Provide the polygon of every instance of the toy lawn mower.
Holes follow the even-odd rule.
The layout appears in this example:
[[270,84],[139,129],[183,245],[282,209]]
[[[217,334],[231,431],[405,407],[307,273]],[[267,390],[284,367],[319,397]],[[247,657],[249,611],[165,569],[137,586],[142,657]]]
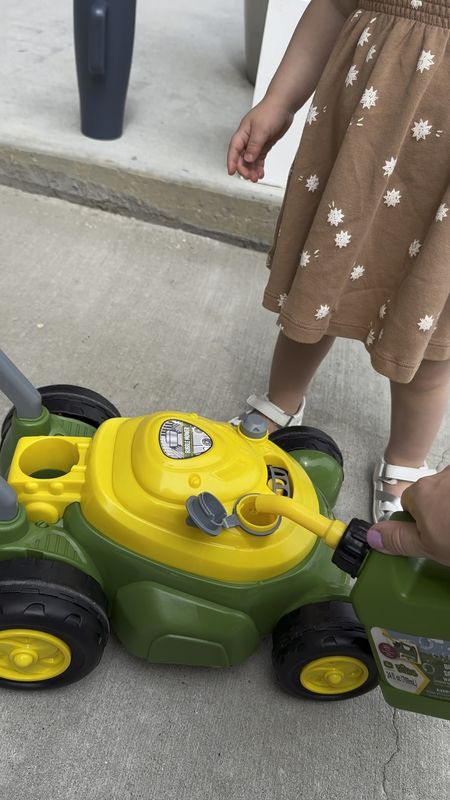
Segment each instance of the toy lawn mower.
[[[376,687],[379,673],[389,703],[403,690],[387,678],[379,647],[397,639],[406,647],[416,644],[398,628],[362,625],[357,615],[359,578],[353,591],[349,575],[370,575],[365,565],[401,561],[370,552],[365,537],[369,524],[354,519],[347,527],[331,515],[343,480],[342,456],[335,442],[322,431],[302,426],[268,434],[262,418],[251,414],[237,427],[189,413],[162,412],[124,419],[110,402],[93,391],[72,386],[47,386],[37,391],[0,350],[0,388],[15,405],[3,423],[0,448],[0,606],[0,685],[31,689],[69,684],[88,674],[100,661],[111,627],[128,652],[151,662],[222,667],[241,663],[255,651],[264,636],[273,635],[273,664],[279,682],[286,691],[304,698],[327,700],[350,698]],[[359,605],[365,609],[368,595],[373,614],[373,585]]]

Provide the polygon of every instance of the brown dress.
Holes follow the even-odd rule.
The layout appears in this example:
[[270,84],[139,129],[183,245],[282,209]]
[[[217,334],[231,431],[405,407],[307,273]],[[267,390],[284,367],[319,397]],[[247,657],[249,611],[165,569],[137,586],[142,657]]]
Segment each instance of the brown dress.
[[268,264],[271,271],[264,297],[264,307],[279,313],[279,326],[286,336],[299,342],[313,343],[328,335],[363,340],[376,370],[396,382],[410,382],[423,359],[450,360],[450,192],[449,188],[450,94],[450,0],[361,0],[359,9],[347,19],[315,93],[297,155],[292,166]]

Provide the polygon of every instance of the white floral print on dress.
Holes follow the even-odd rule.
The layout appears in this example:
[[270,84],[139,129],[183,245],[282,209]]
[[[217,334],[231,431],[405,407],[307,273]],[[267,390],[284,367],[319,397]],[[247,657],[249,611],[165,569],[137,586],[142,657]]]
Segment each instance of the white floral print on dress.
[[372,86],[365,90],[361,98],[360,102],[364,108],[369,109],[374,106],[375,106],[378,99],[378,91]]
[[313,105],[311,105],[307,117],[306,122],[310,125],[317,120],[318,116],[318,107]]
[[372,323],[370,323],[369,328],[369,332],[366,339],[366,345],[368,346],[372,345],[375,339],[375,330],[371,327]]
[[349,70],[346,77],[345,82],[345,86],[348,87],[353,85],[353,84],[356,80],[359,73],[359,71],[356,67],[356,65],[352,65]]
[[414,121],[414,125],[411,129],[413,138],[415,138],[417,142],[422,139],[425,140],[430,133],[432,129],[432,125],[428,123],[428,120],[425,121],[421,118],[419,122]]
[[376,52],[376,47],[372,45],[369,49],[365,60],[367,64],[373,58]]
[[430,69],[434,64],[434,54],[429,51],[422,50],[422,52],[418,60],[416,71],[420,71],[422,73],[425,71]]
[[420,331],[425,332],[429,331],[433,327],[434,323],[434,317],[431,315],[425,315],[416,323]]
[[351,281],[355,281],[359,279],[364,275],[365,271],[365,267],[362,265],[355,265],[352,269],[350,276]]
[[439,207],[436,213],[435,220],[439,222],[443,221],[447,217],[449,209],[449,208],[444,201]]
[[330,306],[325,304],[322,304],[316,311],[314,317],[318,320],[325,318],[330,312]]
[[383,303],[379,310],[379,311],[378,315],[380,320],[384,319],[386,315],[387,311],[387,303]]
[[333,226],[337,226],[342,223],[343,219],[344,219],[345,215],[342,210],[336,208],[333,201],[329,206],[330,210],[328,214],[327,220],[329,224]]
[[389,178],[392,174],[396,165],[397,161],[396,157],[392,157],[388,160],[386,160],[384,166],[383,165],[384,175]]
[[336,234],[335,238],[335,242],[336,246],[340,248],[347,247],[351,240],[351,234],[347,231],[341,230]]
[[400,203],[401,197],[400,191],[396,189],[391,189],[393,190],[388,190],[384,196],[384,203],[389,207],[395,207]]
[[420,8],[423,4],[422,0],[410,0],[410,4],[413,9],[416,10]]
[[358,41],[358,46],[364,46],[364,44],[368,43],[369,37],[370,39],[371,33],[368,25],[363,31]]
[[314,174],[309,177],[306,182],[306,186],[309,192],[315,192],[317,189],[319,185],[319,180],[318,176]]
[[285,293],[281,294],[280,294],[278,299],[277,302],[279,307],[283,307],[286,302],[288,298],[288,295]]
[[422,246],[422,244],[419,240],[415,239],[411,243],[409,247],[409,256],[412,258],[418,255],[419,252]]
[[302,268],[306,267],[309,263],[311,258],[310,253],[306,250],[304,250],[301,254],[299,264],[301,268]]

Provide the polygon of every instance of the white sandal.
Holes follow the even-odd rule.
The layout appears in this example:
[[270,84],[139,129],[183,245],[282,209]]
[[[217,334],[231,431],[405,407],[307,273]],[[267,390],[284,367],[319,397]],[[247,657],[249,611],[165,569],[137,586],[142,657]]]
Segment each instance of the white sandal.
[[260,395],[250,395],[246,401],[249,407],[244,414],[237,416],[230,420],[230,423],[236,426],[239,425],[243,418],[253,411],[259,412],[269,419],[274,423],[281,428],[291,427],[302,424],[303,417],[305,406],[305,397],[303,400],[297,412],[292,415],[286,413],[279,407],[270,401],[267,393]]
[[385,489],[383,484],[395,485],[399,480],[406,481],[413,483],[421,478],[436,474],[436,469],[430,469],[426,463],[421,468],[412,468],[388,464],[382,458],[377,464],[374,471],[373,480],[373,519],[374,523],[388,520],[394,512],[402,511],[401,498],[389,492]]

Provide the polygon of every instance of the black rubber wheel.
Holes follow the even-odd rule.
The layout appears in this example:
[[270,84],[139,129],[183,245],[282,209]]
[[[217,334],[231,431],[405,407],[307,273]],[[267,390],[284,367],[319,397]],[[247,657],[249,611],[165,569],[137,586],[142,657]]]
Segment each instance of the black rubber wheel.
[[276,430],[270,434],[269,439],[287,453],[296,450],[313,450],[327,454],[334,458],[341,467],[343,466],[343,457],[341,451],[335,441],[327,434],[319,429],[306,426],[291,426],[293,427],[283,428]]
[[377,669],[364,628],[357,618],[350,602],[333,601],[313,604],[297,609],[281,619],[273,631],[273,643],[272,660],[279,683],[285,691],[297,697],[323,701],[348,699],[366,693],[378,685]]
[[44,689],[71,684],[86,676],[98,665],[109,637],[109,624],[106,598],[99,584],[91,577],[72,566],[62,562],[31,558],[4,561],[0,562],[0,686],[24,689]]
[[[44,405],[50,413],[79,421],[90,425],[96,429],[106,420],[120,416],[118,409],[107,399],[100,394],[87,388],[62,384],[45,386],[38,389],[41,395]],[[1,442],[0,447],[10,428],[14,409],[13,407],[7,414],[3,422],[1,433]]]

